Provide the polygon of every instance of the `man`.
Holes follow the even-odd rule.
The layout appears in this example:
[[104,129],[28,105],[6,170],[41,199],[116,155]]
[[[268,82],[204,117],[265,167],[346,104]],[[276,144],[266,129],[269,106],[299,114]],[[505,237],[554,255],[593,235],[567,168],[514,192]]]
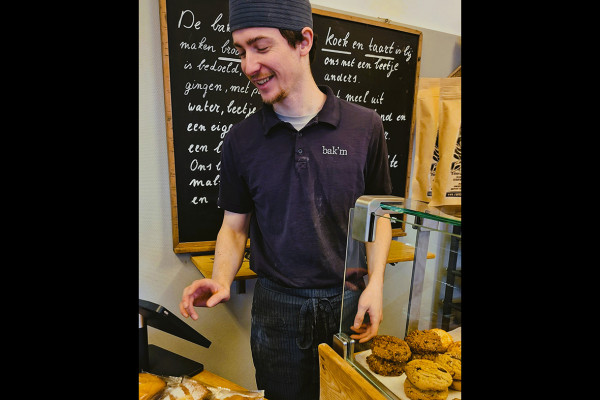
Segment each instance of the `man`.
[[[319,394],[318,344],[324,342],[331,343],[334,334],[339,331],[349,210],[362,194],[390,194],[392,190],[382,120],[375,111],[338,99],[328,86],[317,86],[310,68],[311,48],[313,53],[314,38],[311,7],[308,0],[266,1],[230,0],[230,27],[234,45],[240,54],[242,71],[259,90],[263,103],[262,109],[232,127],[224,139],[218,204],[224,211],[223,222],[217,237],[212,279],[198,279],[184,289],[179,309],[184,317],[199,318],[193,307],[211,307],[230,299],[230,287],[242,261],[248,234],[250,238],[250,267],[258,276],[254,291],[252,310],[251,345],[257,385],[270,400],[318,400]],[[376,335],[381,321],[384,272],[391,239],[390,221],[379,217],[376,229],[376,241],[365,244],[369,278],[366,287],[363,277],[367,272],[359,268],[345,278],[348,286],[359,290],[344,290],[344,310],[353,310],[352,338],[364,343]]]

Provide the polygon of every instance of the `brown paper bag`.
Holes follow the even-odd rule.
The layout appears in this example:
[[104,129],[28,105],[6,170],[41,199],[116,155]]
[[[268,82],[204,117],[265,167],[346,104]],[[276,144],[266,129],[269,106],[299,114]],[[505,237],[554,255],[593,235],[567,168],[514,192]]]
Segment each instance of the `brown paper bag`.
[[436,148],[438,131],[440,78],[420,78],[417,95],[415,135],[415,151],[414,170],[412,176],[412,199],[427,202],[431,201],[432,191],[432,185],[435,174],[438,158]]
[[439,158],[432,188],[430,206],[461,206],[461,77],[443,78],[440,83],[439,105],[439,127],[438,144]]

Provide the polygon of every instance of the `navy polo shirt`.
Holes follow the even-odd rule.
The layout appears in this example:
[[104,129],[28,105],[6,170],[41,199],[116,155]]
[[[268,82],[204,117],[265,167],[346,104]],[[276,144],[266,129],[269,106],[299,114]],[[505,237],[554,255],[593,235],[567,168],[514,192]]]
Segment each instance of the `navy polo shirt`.
[[289,123],[279,120],[271,106],[264,104],[262,108],[247,118],[231,127],[224,139],[222,148],[218,207],[237,213],[252,213],[250,228],[250,268],[256,273],[287,287],[320,288],[341,285],[343,278],[349,211],[361,195],[391,194],[392,188],[383,126],[380,116],[374,111],[336,97],[328,86],[318,86],[327,96],[323,109],[298,132]]

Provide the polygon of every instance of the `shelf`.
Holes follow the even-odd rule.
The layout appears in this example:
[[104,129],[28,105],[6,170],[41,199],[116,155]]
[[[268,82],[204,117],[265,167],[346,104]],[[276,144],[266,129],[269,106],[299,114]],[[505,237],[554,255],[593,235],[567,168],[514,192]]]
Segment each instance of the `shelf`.
[[[214,259],[214,255],[203,255],[201,256],[192,256],[191,259],[194,264],[197,268],[202,274],[206,278],[212,278],[212,272]],[[249,259],[244,258],[242,265],[235,277],[234,281],[241,280],[252,279],[258,277],[249,267]]]
[[[394,263],[408,261],[413,261],[415,248],[411,246],[398,241],[392,240],[390,245],[390,249],[387,261],[387,263]],[[198,256],[192,256],[191,259],[193,263],[205,278],[212,278],[212,274],[214,259],[214,255],[200,255]],[[233,281],[243,281],[256,278],[258,276],[249,268],[249,260],[244,258],[240,269],[236,275]],[[435,258],[435,254],[428,252],[427,257],[429,259]],[[244,282],[240,282],[241,286],[245,283]]]
[[[387,263],[392,263],[408,261],[414,261],[414,256],[415,248],[412,246],[393,240],[392,239],[390,246]],[[427,255],[427,259],[431,259],[435,258],[435,254],[428,251]]]

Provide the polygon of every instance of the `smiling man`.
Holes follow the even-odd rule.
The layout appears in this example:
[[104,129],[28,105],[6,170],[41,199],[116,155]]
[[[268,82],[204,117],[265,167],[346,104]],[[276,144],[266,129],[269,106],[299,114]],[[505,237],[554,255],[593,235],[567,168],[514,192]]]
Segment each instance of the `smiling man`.
[[269,400],[319,400],[318,344],[332,342],[333,335],[339,331],[342,297],[344,302],[344,313],[350,311],[354,321],[352,337],[363,343],[376,335],[381,321],[384,272],[391,238],[391,227],[388,219],[378,218],[375,242],[365,244],[367,268],[354,268],[354,274],[345,278],[348,286],[359,290],[346,290],[342,295],[349,211],[363,194],[392,194],[383,125],[380,116],[374,111],[338,98],[329,87],[316,85],[310,66],[315,50],[311,4],[307,0],[267,1],[230,0],[230,28],[234,45],[239,53],[242,71],[260,92],[263,107],[230,128],[223,141],[218,205],[224,210],[224,219],[217,237],[212,279],[198,279],[184,289],[179,309],[184,317],[199,318],[193,307],[212,307],[230,299],[230,287],[242,261],[248,234],[250,238],[250,267],[258,276],[252,304],[251,345],[257,385]]

